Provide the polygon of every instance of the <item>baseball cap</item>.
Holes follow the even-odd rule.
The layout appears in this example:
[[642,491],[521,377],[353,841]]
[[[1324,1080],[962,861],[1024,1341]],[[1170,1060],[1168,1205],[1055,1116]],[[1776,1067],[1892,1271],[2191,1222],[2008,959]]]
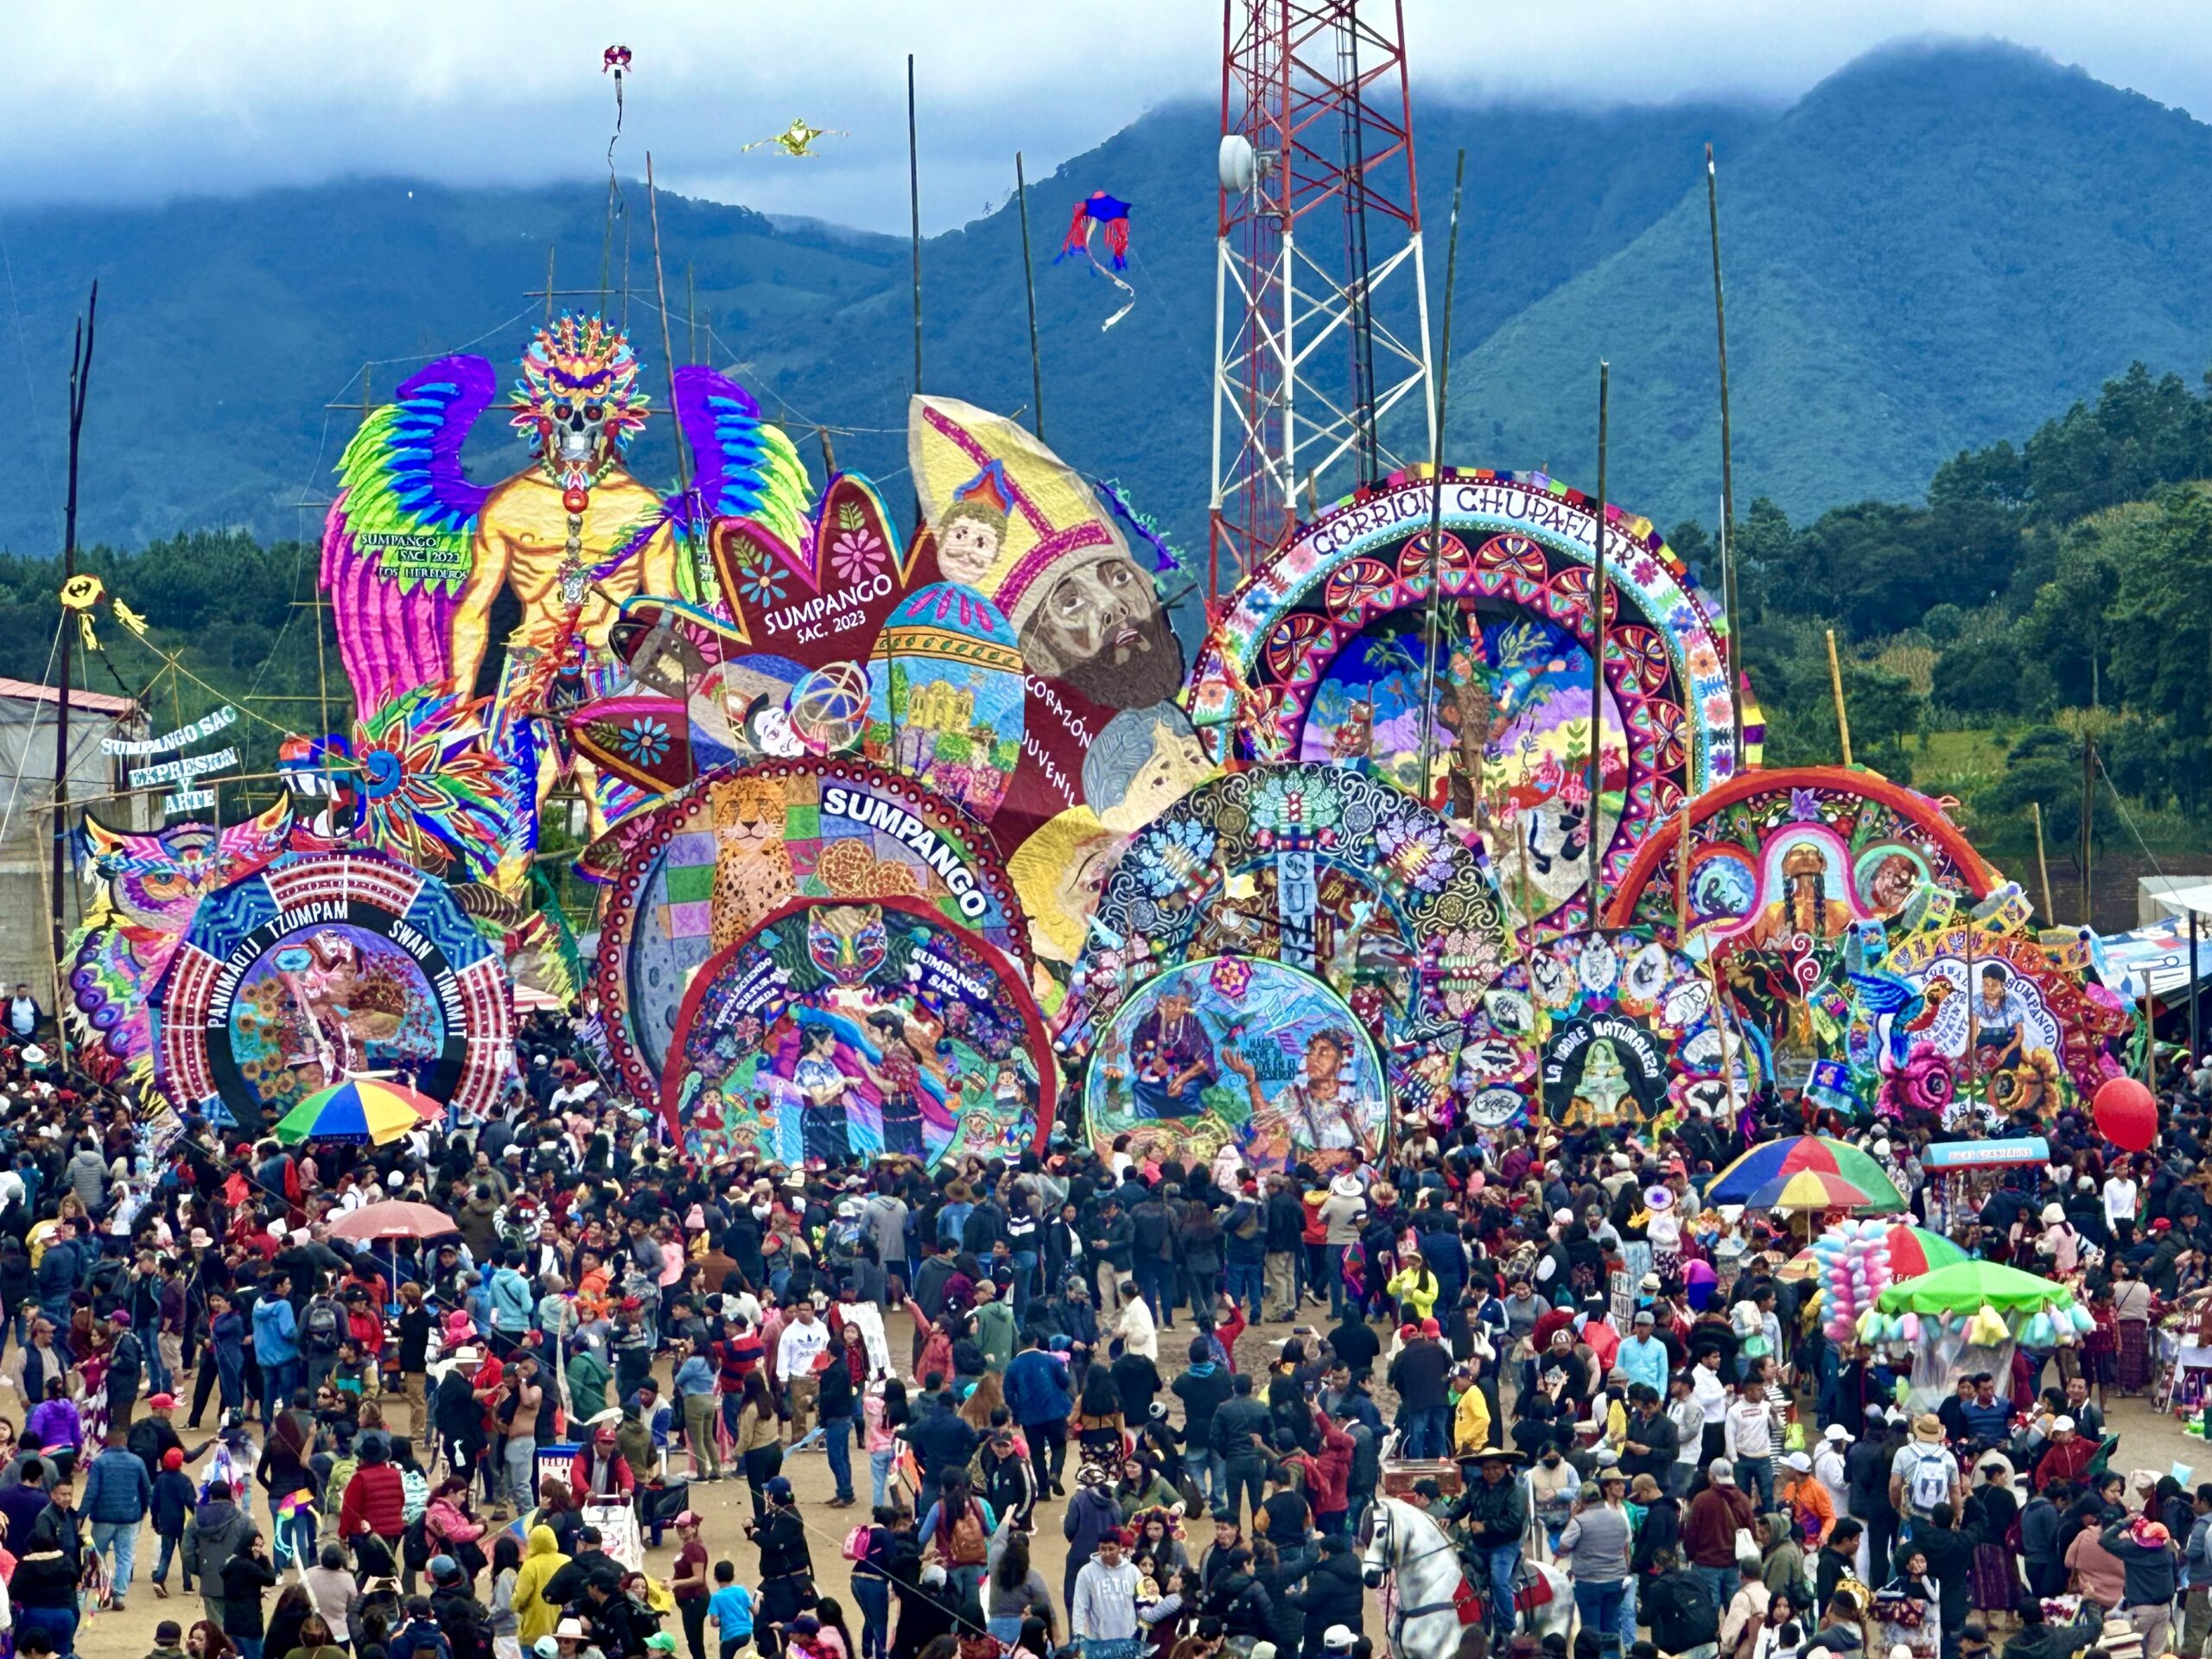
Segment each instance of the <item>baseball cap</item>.
[[1735,1483],[1735,1473],[1732,1461],[1726,1458],[1713,1460],[1708,1468],[1707,1473],[1710,1484],[1721,1486],[1733,1486]]

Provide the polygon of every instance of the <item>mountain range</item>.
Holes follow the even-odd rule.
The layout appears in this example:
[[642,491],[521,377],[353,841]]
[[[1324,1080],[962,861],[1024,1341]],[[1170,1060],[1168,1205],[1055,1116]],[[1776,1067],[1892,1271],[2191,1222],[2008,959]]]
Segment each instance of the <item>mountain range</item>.
[[[1465,149],[1447,448],[1459,464],[1541,469],[1592,486],[1598,359],[1611,362],[1611,494],[1662,523],[1713,518],[1719,490],[1718,416],[1703,145],[1719,154],[1738,504],[1769,495],[1800,520],[1848,499],[1916,497],[1936,463],[1963,447],[2023,434],[2134,360],[2197,374],[2212,315],[2212,256],[2197,205],[2212,194],[2212,127],[2018,48],[1954,42],[1893,47],[1854,61],[1786,109],[1725,102],[1599,110],[1415,99],[1431,306],[1440,322],[1453,158]],[[605,181],[540,189],[461,189],[377,178],[134,208],[85,204],[0,214],[0,384],[15,383],[16,487],[0,497],[0,547],[44,554],[60,539],[68,332],[92,278],[100,281],[99,342],[84,447],[83,538],[130,545],[186,529],[238,524],[266,537],[311,533],[364,388],[379,400],[426,355],[466,346],[507,366],[543,310],[549,251],[559,302],[627,315],[658,403],[666,386],[645,187],[627,180],[610,230]],[[1188,547],[1204,544],[1213,332],[1214,112],[1183,104],[1158,108],[1084,155],[1029,178],[1047,441],[1087,470],[1114,479]],[[840,465],[873,473],[899,500],[914,351],[906,241],[664,194],[658,202],[672,348],[736,372],[821,466],[821,426]],[[1002,410],[1031,403],[1019,216],[1012,202],[922,247],[925,386]],[[1133,312],[1109,333],[1098,327],[1122,298],[1078,259],[1052,264],[1072,204],[1100,188],[1131,201]],[[480,478],[513,469],[522,453],[502,421],[487,416],[469,454]],[[655,422],[633,459],[647,479],[673,473],[664,422]]]

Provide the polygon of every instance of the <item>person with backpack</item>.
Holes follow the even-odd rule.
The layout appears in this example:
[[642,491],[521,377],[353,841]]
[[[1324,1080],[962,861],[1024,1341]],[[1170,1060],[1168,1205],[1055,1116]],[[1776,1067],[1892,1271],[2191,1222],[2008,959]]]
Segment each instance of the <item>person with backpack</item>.
[[1638,1611],[1652,1631],[1652,1643],[1661,1651],[1684,1659],[1716,1651],[1720,1620],[1707,1577],[1683,1566],[1673,1551],[1662,1551],[1654,1559],[1655,1573],[1640,1587]]
[[445,1637],[451,1659],[493,1659],[493,1641],[491,1613],[473,1594],[473,1574],[453,1555],[434,1555],[429,1565],[433,1613],[439,1630]]
[[939,1497],[924,1516],[916,1535],[918,1543],[925,1549],[934,1545],[937,1554],[960,1599],[978,1593],[988,1554],[988,1541],[998,1524],[988,1503],[974,1494],[965,1470],[950,1471],[943,1478]]
[[298,1320],[297,1344],[299,1360],[304,1370],[306,1385],[311,1394],[316,1393],[330,1376],[338,1362],[340,1344],[347,1334],[347,1317],[342,1304],[321,1287],[308,1300]]
[[1909,1529],[1929,1523],[1937,1505],[1948,1503],[1955,1510],[1962,1506],[1965,1495],[1957,1459],[1945,1446],[1942,1423],[1934,1414],[1923,1414],[1914,1421],[1910,1440],[1897,1451],[1892,1463],[1889,1488],[1892,1508]]
[[1227,1293],[1232,1301],[1249,1305],[1250,1324],[1258,1325],[1265,1310],[1265,1274],[1268,1251],[1267,1216],[1254,1179],[1243,1181],[1240,1195],[1222,1225]]

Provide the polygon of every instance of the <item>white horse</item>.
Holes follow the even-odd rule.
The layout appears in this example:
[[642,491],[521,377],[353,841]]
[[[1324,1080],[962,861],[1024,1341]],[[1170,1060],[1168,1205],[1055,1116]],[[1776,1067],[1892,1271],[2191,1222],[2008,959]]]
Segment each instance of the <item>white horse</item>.
[[[1376,1499],[1370,1517],[1371,1534],[1363,1557],[1365,1580],[1370,1587],[1382,1588],[1387,1574],[1392,1585],[1385,1603],[1389,1616],[1388,1652],[1395,1659],[1483,1659],[1488,1646],[1484,1624],[1461,1624],[1454,1599],[1465,1579],[1456,1548],[1440,1524],[1425,1511],[1401,1499],[1384,1497]],[[1526,1563],[1550,1588],[1550,1599],[1534,1611],[1530,1620],[1538,1638],[1554,1634],[1571,1640],[1575,1612],[1571,1581],[1557,1568],[1540,1563]],[[1491,1589],[1486,1582],[1473,1587],[1487,1599]]]

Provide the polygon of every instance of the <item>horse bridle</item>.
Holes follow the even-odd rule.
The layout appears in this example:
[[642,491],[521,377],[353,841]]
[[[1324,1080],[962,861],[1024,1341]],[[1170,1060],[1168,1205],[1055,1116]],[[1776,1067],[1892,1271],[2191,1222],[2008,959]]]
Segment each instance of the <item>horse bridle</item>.
[[[1382,1504],[1377,1503],[1375,1516],[1377,1535],[1384,1538],[1385,1568],[1395,1579],[1402,1566],[1407,1566],[1440,1554],[1456,1554],[1456,1548],[1447,1532],[1443,1532],[1443,1543],[1410,1557],[1400,1565],[1388,1565],[1389,1545],[1390,1511]],[[1408,1620],[1456,1609],[1454,1601],[1447,1601],[1414,1607],[1399,1607],[1394,1617],[1394,1641]],[[1460,1580],[1467,1581],[1463,1569]]]

